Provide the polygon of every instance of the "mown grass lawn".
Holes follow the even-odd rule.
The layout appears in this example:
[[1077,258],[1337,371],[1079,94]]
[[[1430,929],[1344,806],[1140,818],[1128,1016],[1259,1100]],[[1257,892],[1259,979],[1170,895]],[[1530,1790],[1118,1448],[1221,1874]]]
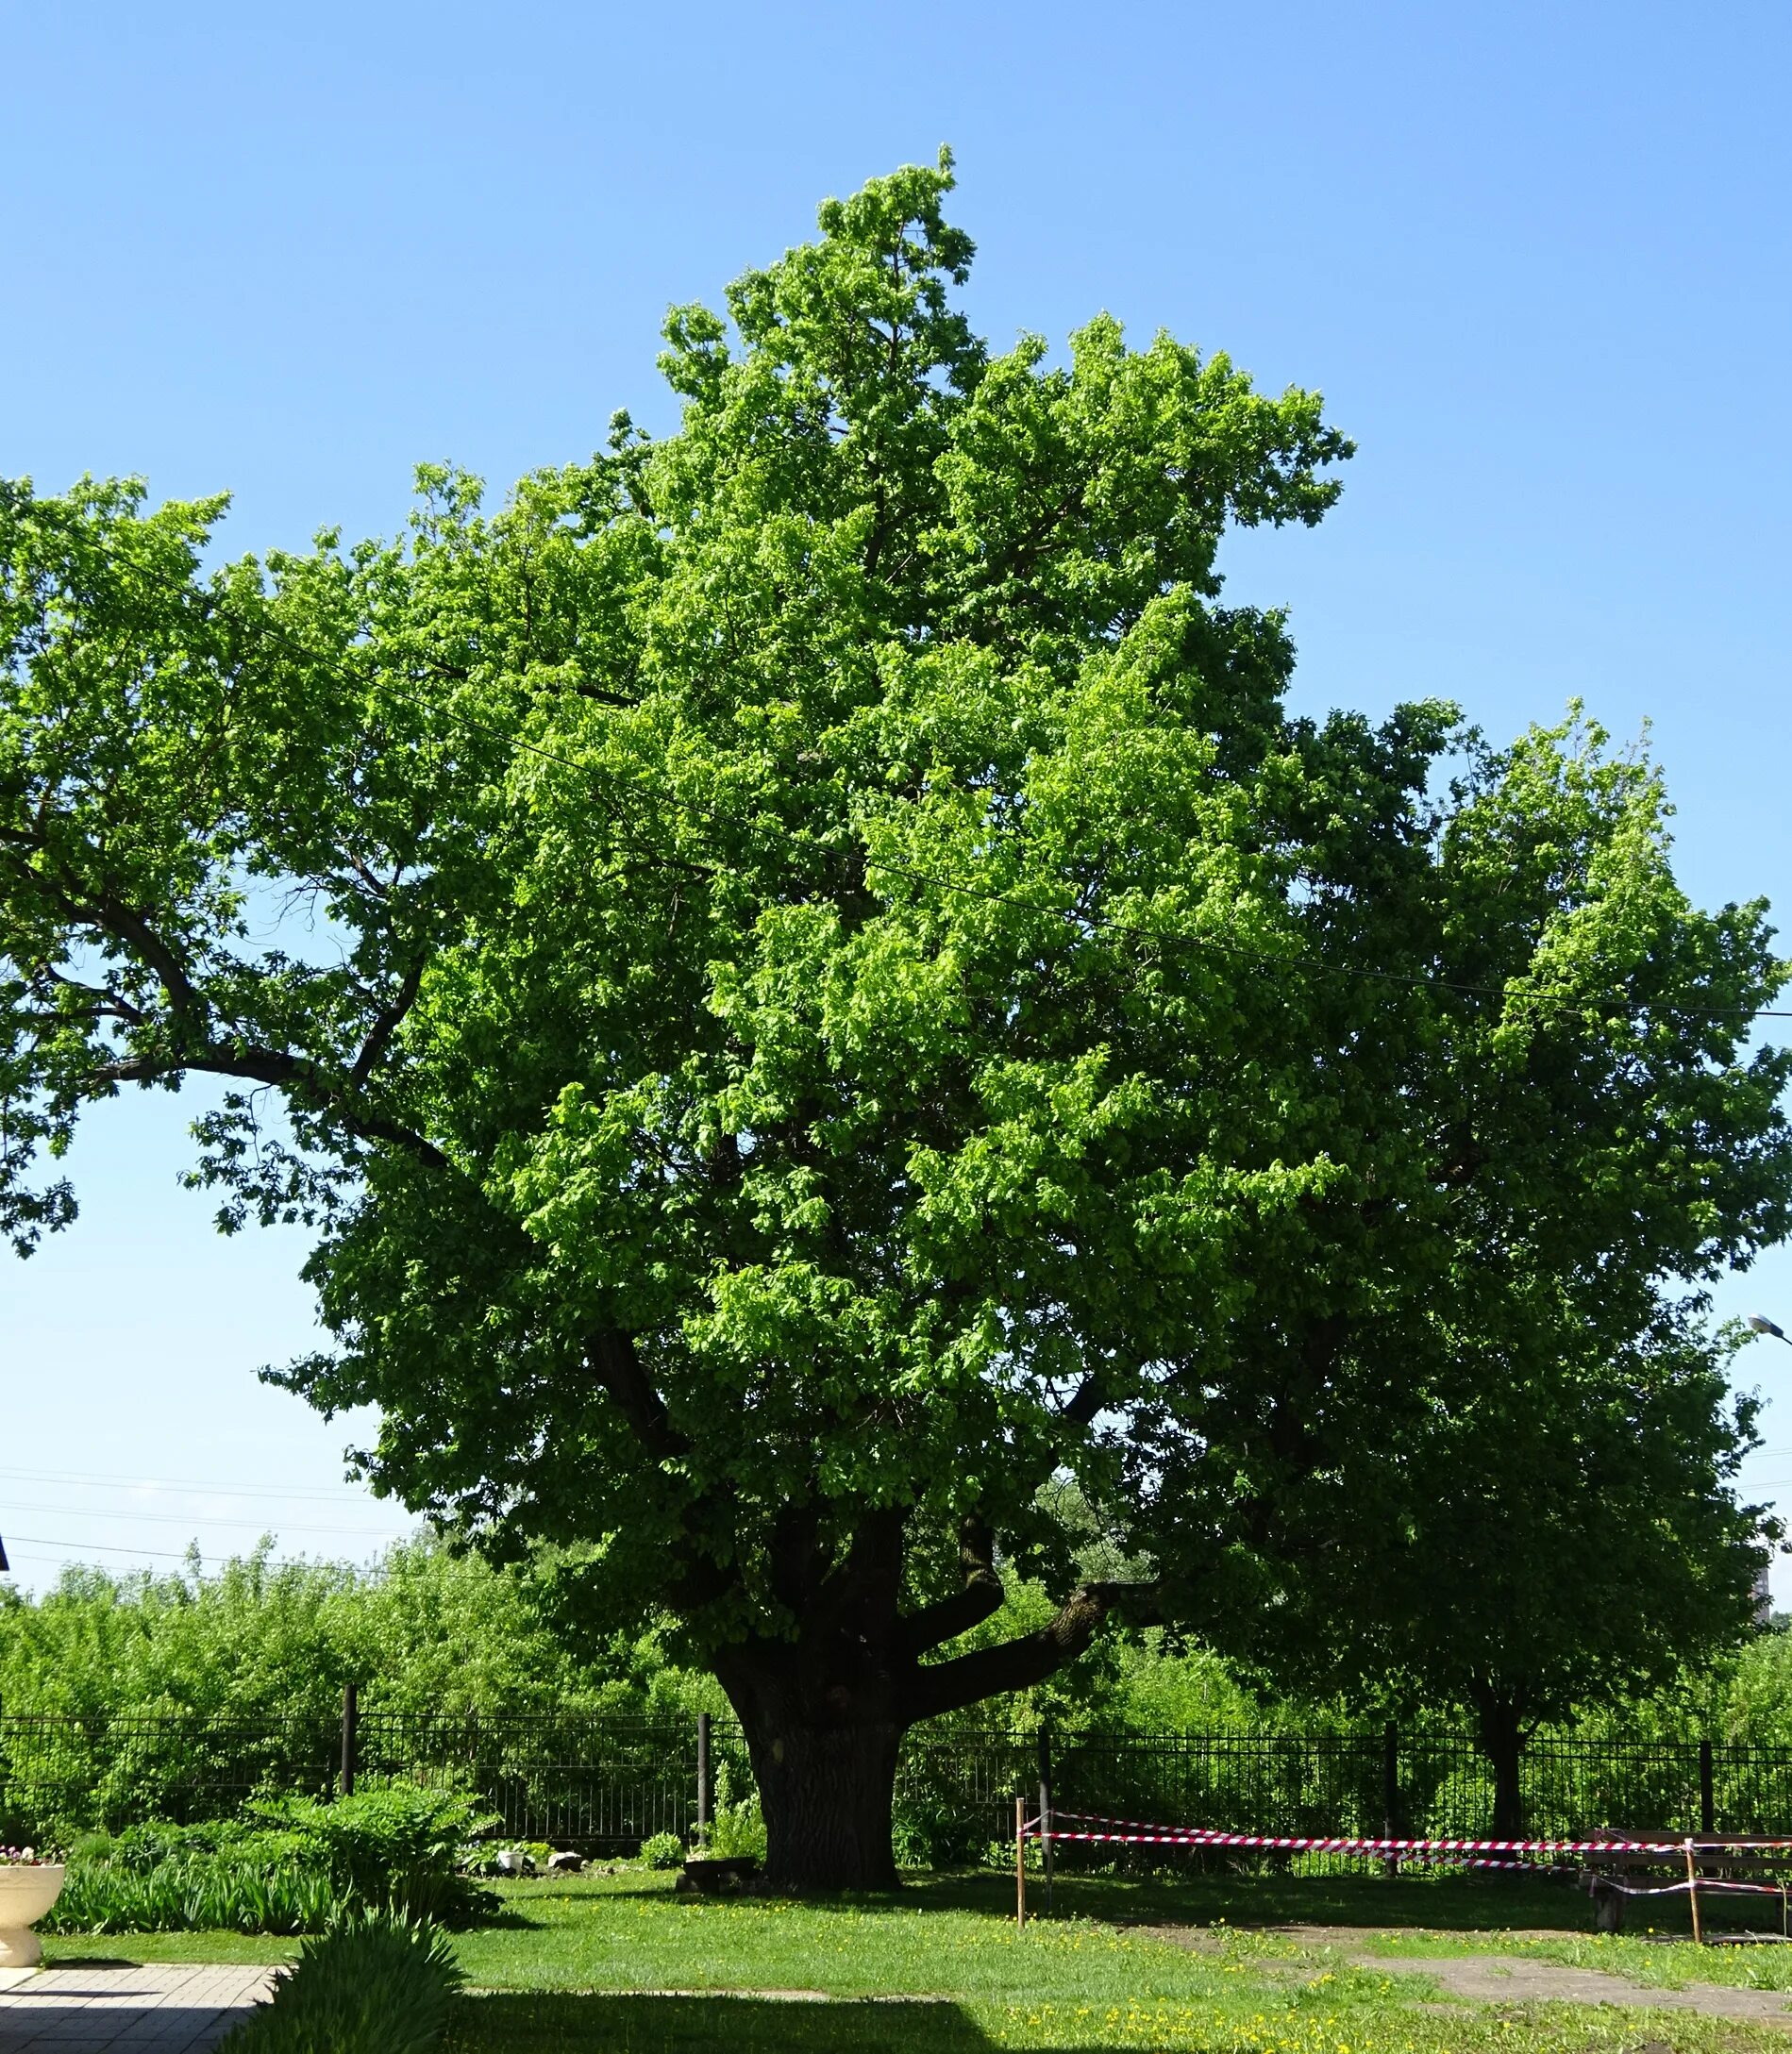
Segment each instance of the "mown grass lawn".
[[[1640,1982],[1718,1981],[1792,1989],[1792,1949],[1703,1949],[1647,1939],[1593,1936],[1587,1901],[1559,1883],[1365,1876],[1160,1879],[1060,1878],[1051,1916],[1015,1933],[1011,1882],[996,1876],[929,1879],[892,1897],[825,1903],[678,1897],[668,1877],[636,1871],[505,1886],[503,1922],[458,1936],[457,1948],[471,1987],[458,2010],[451,2054],[578,2054],[599,2049],[730,2054],[965,2054],[993,2049],[1157,2048],[1227,2054],[1742,2054],[1789,2046],[1784,2029],[1677,2013],[1540,2004],[1478,2005],[1448,1998],[1423,1978],[1350,1964],[1340,1945],[1273,1929],[1293,1923],[1348,1929],[1348,1951],[1398,1956],[1497,1951],[1612,1970]],[[285,1957],[294,1944],[226,1934],[63,1938],[45,1945],[48,1957],[261,1961]]]
[[[1230,2054],[1561,2054],[1649,2047],[1688,2054],[1787,2046],[1774,2027],[1614,2009],[1470,2005],[1441,1998],[1424,1979],[1348,1966],[1335,1951],[1251,1929],[1293,1919],[1362,1928],[1423,1927],[1433,1944],[1461,1950],[1526,1945],[1509,1929],[1567,1924],[1559,1944],[1571,1949],[1590,1919],[1585,1900],[1558,1886],[1367,1878],[1197,1879],[1184,1882],[1061,1879],[1051,1916],[1014,1931],[1011,1885],[1000,1878],[946,1879],[912,1886],[899,1896],[834,1904],[678,1898],[666,1879],[640,1875],[522,1885],[506,1892],[510,1925],[463,1935],[459,1952],[476,1991],[460,2008],[454,2054],[535,2054],[535,2049],[759,2050],[779,2054],[965,2054],[983,2049],[1163,2048]],[[1197,1949],[1151,1929],[1207,1927]]]

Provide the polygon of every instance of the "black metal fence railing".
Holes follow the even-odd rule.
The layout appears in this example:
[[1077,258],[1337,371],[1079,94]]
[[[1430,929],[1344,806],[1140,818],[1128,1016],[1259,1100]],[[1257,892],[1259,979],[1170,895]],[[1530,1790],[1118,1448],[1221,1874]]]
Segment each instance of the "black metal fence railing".
[[115,1828],[151,1818],[180,1822],[229,1813],[259,1791],[327,1791],[332,1778],[334,1728],[296,1722],[275,1727],[169,1715],[7,1716],[0,1719],[0,1838],[58,1829]]
[[[634,1851],[641,1842],[662,1831],[686,1838],[696,1823],[698,1804],[698,1729],[695,1718],[673,1720],[433,1719],[362,1713],[357,1729],[358,1774],[364,1782],[421,1781],[465,1789],[499,1819],[506,1836],[596,1851]],[[744,1738],[733,1721],[713,1720],[709,1743],[710,1777],[723,1770],[735,1796],[751,1794],[753,1783]]]
[[[1407,1833],[1471,1837],[1490,1830],[1494,1797],[1492,1771],[1468,1736],[1423,1730],[1408,1734],[1088,1734],[1057,1739],[1051,1771],[1057,1807],[1164,1823],[1293,1834]],[[497,1818],[505,1835],[604,1852],[630,1851],[656,1831],[689,1836],[699,1816],[699,1743],[695,1717],[444,1718],[362,1711],[348,1728],[348,1761],[362,1784],[406,1781],[463,1789]],[[176,1715],[0,1716],[0,1842],[122,1827],[149,1817],[185,1821],[231,1813],[259,1793],[328,1793],[341,1783],[344,1734],[332,1720],[268,1727]],[[1544,1733],[1523,1754],[1520,1788],[1530,1831],[1566,1836],[1601,1827],[1792,1834],[1792,1748],[1684,1741],[1641,1744]],[[967,1861],[1013,1833],[1014,1794],[1038,1787],[1038,1733],[948,1725],[912,1731],[900,1756],[895,1804],[898,1851],[916,1861]],[[751,1768],[739,1725],[719,1716],[707,1723],[712,1800],[723,1774],[735,1799],[752,1795]]]

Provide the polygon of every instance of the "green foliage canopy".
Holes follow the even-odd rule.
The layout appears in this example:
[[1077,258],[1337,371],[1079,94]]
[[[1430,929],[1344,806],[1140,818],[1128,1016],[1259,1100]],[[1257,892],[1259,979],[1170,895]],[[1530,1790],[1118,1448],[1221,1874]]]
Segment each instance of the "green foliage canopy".
[[579,1660],[543,1618],[522,1576],[426,1541],[394,1545],[370,1572],[330,1562],[274,1562],[260,1550],[208,1575],[115,1577],[92,1568],[72,1569],[37,1600],[0,1594],[0,1708],[16,1716],[187,1715],[275,1733],[289,1725],[327,1733],[339,1712],[343,1684],[355,1682],[366,1710],[413,1716],[647,1713],[709,1704],[702,1680],[670,1667],[655,1637],[612,1636]]
[[[1182,1610],[1241,1628],[1350,1528],[1389,1452],[1449,1398],[1449,1335],[1482,1318],[1501,1234],[1522,1232],[1549,1298],[1624,1323],[1785,1227],[1784,1057],[1747,1051],[1749,1020],[1780,983],[1759,906],[1699,914],[1674,885],[1653,776],[1566,730],[1486,752],[1440,703],[1310,723],[1283,708],[1293,649],[1278,614],[1220,604],[1216,554],[1229,526],[1317,521],[1350,447],[1307,391],[1265,397],[1225,358],[1094,320],[1055,364],[1038,337],[993,356],[955,307],[972,245],[944,216],[945,160],[823,208],[820,239],[668,321],[662,368],[684,409],[678,433],[653,441],[619,415],[605,454],[527,480],[494,516],[465,476],[435,469],[407,537],[199,569],[218,502],[146,512],[131,487],[1,500],[0,1217],[23,1248],[73,1212],[66,1184],[40,1171],[96,1098],[208,1072],[235,1092],[198,1131],[224,1220],[303,1218],[330,1349],[280,1374],[324,1410],[375,1402],[384,1424],[364,1462],[377,1483],[496,1551],[547,1545],[588,1611],[669,1604],[717,1668],[750,1733],[779,1873],[871,1880],[875,1799],[833,1828],[804,1812],[857,1733],[875,1787],[906,1724],[1047,1675],[1084,1645],[1114,1593],[1082,1585],[1039,1489],[1063,1475],[1157,1557]],[[996,1552],[1064,1597],[1035,1631],[939,1657],[1001,1602]]]

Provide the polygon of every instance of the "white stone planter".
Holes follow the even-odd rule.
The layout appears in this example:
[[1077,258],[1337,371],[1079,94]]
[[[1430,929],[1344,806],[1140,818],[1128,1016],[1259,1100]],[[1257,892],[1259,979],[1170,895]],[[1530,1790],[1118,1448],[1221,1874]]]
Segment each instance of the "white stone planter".
[[0,1862],[0,1968],[30,1967],[42,1961],[42,1945],[29,1927],[50,1910],[62,1890],[66,1868],[60,1863],[20,1864]]

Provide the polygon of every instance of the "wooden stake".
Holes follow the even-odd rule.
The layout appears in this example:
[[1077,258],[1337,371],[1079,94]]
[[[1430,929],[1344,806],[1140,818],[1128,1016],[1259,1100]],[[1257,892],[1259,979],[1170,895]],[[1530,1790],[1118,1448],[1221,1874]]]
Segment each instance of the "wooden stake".
[[1016,1796],[1015,1825],[1016,1847],[1016,1918],[1017,1929],[1023,1929],[1026,1922],[1026,1885],[1024,1853],[1025,1847],[1025,1815],[1026,1800],[1024,1795]]
[[1685,1843],[1685,1854],[1694,1943],[1698,1945],[1702,1945],[1700,1908],[1697,1893],[1697,1878],[1693,1840],[1689,1837]]

